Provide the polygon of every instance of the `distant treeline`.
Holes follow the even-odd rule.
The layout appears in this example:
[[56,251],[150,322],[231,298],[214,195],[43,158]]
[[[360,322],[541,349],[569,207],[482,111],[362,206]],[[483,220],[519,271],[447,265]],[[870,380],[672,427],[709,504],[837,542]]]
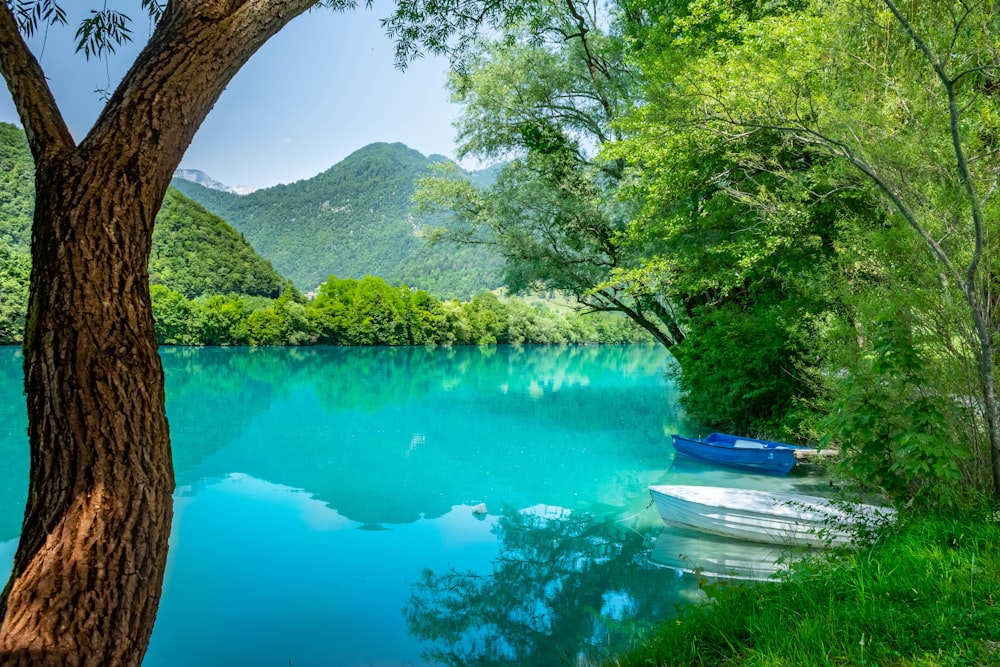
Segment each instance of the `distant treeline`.
[[289,284],[278,299],[235,295],[189,298],[161,285],[151,285],[157,341],[167,345],[337,345],[353,346],[539,344],[624,343],[649,342],[652,338],[626,318],[606,313],[579,314],[573,311],[563,315],[542,306],[535,306],[515,298],[502,300],[490,291],[481,293],[468,302],[436,300],[425,291],[393,286],[381,278],[341,279],[332,276],[321,287],[315,299],[308,301]]

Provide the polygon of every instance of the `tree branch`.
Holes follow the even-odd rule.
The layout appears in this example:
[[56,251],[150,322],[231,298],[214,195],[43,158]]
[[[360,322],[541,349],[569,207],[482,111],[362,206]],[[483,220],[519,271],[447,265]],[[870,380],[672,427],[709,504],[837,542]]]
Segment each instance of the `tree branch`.
[[[721,105],[726,115],[718,116],[706,115],[707,119],[721,122],[736,127],[775,131],[788,135],[805,145],[813,145],[821,147],[834,156],[842,157],[864,174],[888,197],[897,210],[924,241],[944,267],[963,285],[969,284],[952,262],[947,252],[920,222],[913,211],[907,206],[902,197],[883,177],[872,165],[857,156],[845,142],[836,140],[800,123],[794,122],[790,124],[771,124],[742,121],[732,116],[721,100],[713,98],[716,103]],[[977,240],[977,256],[981,251],[981,218],[976,230]],[[973,205],[979,211],[978,200]]]
[[630,307],[605,288],[595,293],[612,303],[616,309],[625,314],[647,331],[669,351],[682,342],[683,337],[675,338],[673,330],[669,333],[662,330],[653,321],[646,317],[641,308],[641,304],[637,300],[635,308]]
[[950,128],[953,146],[959,177],[966,192],[971,210],[975,237],[973,255],[966,269],[965,284],[971,285],[975,280],[977,269],[984,249],[984,225],[980,203],[969,169],[962,142],[959,123],[960,115],[958,108],[956,89],[957,78],[953,79],[948,76],[941,62],[933,54],[929,46],[920,36],[906,17],[901,13],[892,0],[883,0],[887,7],[907,33],[914,44],[923,54],[945,88],[948,101]]
[[579,31],[579,36],[584,52],[585,60],[591,80],[607,118],[613,117],[611,103],[603,93],[600,85],[597,80],[597,72],[601,72],[604,76],[609,78],[606,67],[602,67],[592,52],[587,35],[589,28],[584,17],[580,14],[572,0],[566,0],[567,7],[572,17],[576,20]]
[[44,158],[73,150],[75,143],[64,121],[39,64],[25,43],[19,31],[9,3],[3,1],[0,5],[0,69],[7,84],[25,131],[36,164]]
[[[209,2],[194,0],[172,0],[149,41],[119,85],[81,145],[81,150],[118,150],[135,156],[136,172],[158,174],[157,185],[165,191],[172,174],[197,130],[231,79],[254,53],[272,36],[293,19],[317,4],[316,0],[213,0]],[[142,128],[135,142],[135,127]]]

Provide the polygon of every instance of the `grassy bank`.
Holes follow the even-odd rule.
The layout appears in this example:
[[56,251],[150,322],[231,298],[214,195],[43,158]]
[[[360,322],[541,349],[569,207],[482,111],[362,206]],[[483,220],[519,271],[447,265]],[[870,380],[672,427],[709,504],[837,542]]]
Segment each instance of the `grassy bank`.
[[876,665],[888,667],[1000,666],[1000,512],[984,511],[957,517],[912,518],[869,546],[796,565],[785,582],[741,586],[705,584],[710,603],[685,609],[675,621],[661,628],[644,646],[612,663],[619,666],[682,665],[769,667],[783,666]]

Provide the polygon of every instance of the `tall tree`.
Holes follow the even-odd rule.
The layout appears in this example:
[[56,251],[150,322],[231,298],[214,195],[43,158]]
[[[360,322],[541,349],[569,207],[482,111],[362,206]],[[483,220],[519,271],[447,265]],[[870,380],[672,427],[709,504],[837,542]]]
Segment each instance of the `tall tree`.
[[[846,188],[864,182],[881,196],[887,209],[924,244],[924,261],[934,262],[934,271],[914,265],[909,274],[936,277],[923,285],[925,297],[945,302],[957,298],[965,304],[964,324],[940,332],[938,350],[951,349],[972,362],[979,389],[970,404],[980,412],[988,445],[993,492],[1000,495],[1000,420],[994,375],[995,289],[998,152],[997,76],[1000,71],[1000,43],[996,26],[997,4],[991,0],[971,3],[938,2],[904,3],[893,0],[859,0],[843,3],[814,0],[776,17],[728,23],[741,38],[725,49],[710,50],[689,65],[678,91],[697,101],[698,119],[707,133],[744,148],[743,161],[789,181],[796,180],[790,169],[750,145],[756,136],[780,134],[789,150],[842,164],[830,177]],[[721,0],[708,0],[688,22],[689,27],[731,16]]]
[[[841,229],[847,219],[878,220],[882,212],[867,193],[846,187],[831,178],[831,159],[797,151],[779,131],[720,134],[702,121],[703,100],[691,94],[692,66],[714,54],[745,47],[745,25],[774,24],[800,10],[801,1],[751,2],[664,0],[622,0],[631,60],[642,70],[642,101],[620,123],[626,137],[604,151],[630,164],[630,175],[618,193],[640,203],[618,244],[638,248],[631,265],[618,270],[618,279],[656,285],[667,301],[684,306],[685,342],[674,351],[680,362],[681,399],[689,415],[703,425],[729,431],[761,432],[782,438],[815,438],[816,414],[809,409],[817,397],[817,366],[824,360],[817,346],[830,315],[845,306],[825,284],[841,249]],[[754,86],[752,78],[739,84],[740,91]]]
[[[755,147],[803,175],[795,189],[763,169],[742,166],[724,141],[714,140],[691,120],[691,101],[677,94],[688,62],[732,43],[742,22],[777,16],[797,2],[729,2],[729,19],[695,23],[711,4],[681,0],[622,0],[606,4],[552,1],[544,17],[530,17],[493,41],[480,41],[462,71],[451,79],[454,98],[466,107],[458,124],[462,150],[479,157],[511,159],[490,187],[479,188],[450,174],[424,181],[417,201],[445,207],[461,223],[444,232],[450,239],[497,244],[506,257],[505,278],[511,288],[559,288],[593,310],[620,310],[647,329],[678,360],[687,408],[698,421],[727,430],[776,432],[799,427],[800,417],[786,418],[795,405],[810,397],[811,387],[800,378],[801,365],[816,365],[807,350],[814,323],[802,314],[820,307],[805,275],[828,263],[833,249],[834,221],[856,203],[830,188],[820,160],[802,160],[802,154],[786,150],[780,133],[755,137]],[[759,193],[770,193],[769,212],[751,203]],[[739,333],[722,322],[745,324]]]
[[515,291],[541,287],[566,291],[591,311],[616,311],[626,314],[669,349],[683,341],[682,314],[660,288],[658,276],[620,278],[619,271],[632,267],[640,249],[620,242],[632,212],[610,196],[624,176],[624,161],[599,156],[600,147],[623,137],[616,122],[632,106],[637,73],[625,60],[625,44],[616,26],[616,5],[576,0],[548,0],[493,40],[481,40],[471,49],[462,69],[450,78],[454,100],[465,106],[457,125],[461,155],[510,160],[490,187],[480,189],[447,173],[422,182],[417,194],[419,204],[452,212],[458,224],[444,232],[444,236],[461,242],[494,244],[505,257],[505,283]]
[[[173,479],[161,367],[154,332],[147,272],[154,220],[173,173],[192,138],[232,77],[271,36],[312,7],[352,8],[353,0],[140,0],[157,27],[86,136],[77,142],[69,132],[39,64],[23,37],[46,23],[66,20],[56,0],[8,0],[0,5],[0,67],[27,135],[35,167],[36,200],[33,220],[29,309],[24,346],[31,466],[29,496],[12,575],[0,598],[0,662],[6,665],[138,665],[146,651],[159,600],[171,522]],[[456,3],[401,3],[385,27],[398,38],[401,60],[426,48],[443,51],[468,43],[481,22],[496,26],[504,20],[505,3],[471,1]],[[100,55],[126,37],[127,17],[101,3],[78,29],[79,48],[87,55]]]

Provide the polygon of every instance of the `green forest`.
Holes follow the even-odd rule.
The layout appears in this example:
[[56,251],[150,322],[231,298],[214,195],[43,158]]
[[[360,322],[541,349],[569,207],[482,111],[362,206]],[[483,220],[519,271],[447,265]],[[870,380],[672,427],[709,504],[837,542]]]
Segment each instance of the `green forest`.
[[[564,308],[549,308],[506,296],[502,301],[485,287],[493,283],[479,278],[500,266],[499,254],[480,249],[463,254],[441,243],[428,252],[442,259],[438,269],[421,261],[419,248],[433,246],[409,233],[410,255],[403,247],[374,264],[394,276],[412,270],[429,272],[425,284],[441,286],[440,294],[472,294],[462,302],[455,298],[443,300],[426,290],[391,285],[386,279],[369,275],[361,268],[400,239],[359,234],[356,246],[368,248],[363,258],[348,253],[360,278],[328,276],[318,288],[316,298],[309,301],[252,248],[244,235],[175,188],[170,188],[157,217],[149,271],[158,342],[170,345],[454,345],[619,343],[649,342],[650,336],[625,317],[600,313],[580,314]],[[27,305],[30,268],[28,239],[34,200],[33,169],[24,133],[13,125],[0,124],[0,303],[0,344],[21,342]],[[425,161],[418,153],[399,145],[377,144],[354,155],[329,173],[349,173],[355,192],[379,193],[389,183],[400,190],[394,205],[407,206],[416,174],[424,174]],[[301,183],[315,198],[325,196],[324,179]],[[357,161],[367,155],[372,171],[356,170]],[[365,178],[372,178],[373,187],[365,189]],[[385,172],[403,181],[386,180]],[[368,224],[370,233],[379,225]]]
[[652,338],[627,318],[603,313],[587,314],[535,305],[516,298],[499,299],[493,292],[482,292],[465,303],[455,299],[440,302],[426,291],[391,285],[382,278],[366,276],[360,280],[331,276],[321,284],[317,297],[308,301],[290,285],[277,299],[217,294],[189,299],[182,294],[159,284],[151,286],[158,343],[170,345],[324,345],[368,346],[537,344],[648,343]]

